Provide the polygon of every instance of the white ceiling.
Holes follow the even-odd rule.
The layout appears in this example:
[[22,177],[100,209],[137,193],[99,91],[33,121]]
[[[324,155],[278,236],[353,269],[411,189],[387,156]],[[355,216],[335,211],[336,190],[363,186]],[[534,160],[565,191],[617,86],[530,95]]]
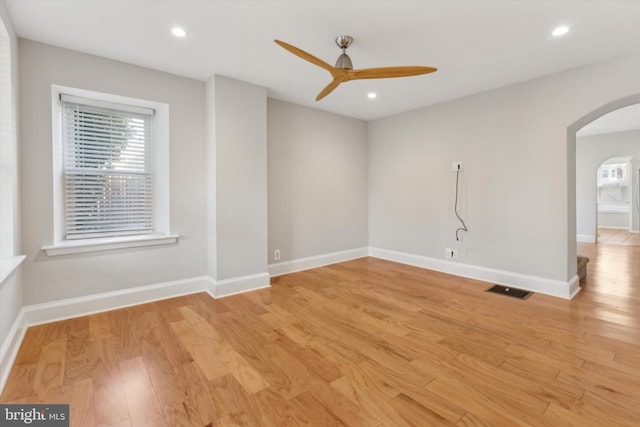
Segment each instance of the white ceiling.
[[604,134],[627,131],[636,130],[640,129],[640,104],[635,104],[630,106],[616,110],[610,113],[604,115],[583,127],[577,132],[577,136],[584,136]]
[[[640,1],[519,0],[371,1],[224,1],[187,0],[5,0],[18,36],[201,80],[220,74],[266,87],[272,97],[353,117],[370,120],[618,56],[640,53]],[[353,81],[342,85],[321,102],[315,102],[315,96],[331,79],[327,72],[296,57],[273,43],[276,38],[297,46],[330,63],[334,63],[340,52],[333,40],[339,34],[349,34],[356,39],[349,52],[356,68],[408,65],[437,66],[437,73],[407,78]],[[561,38],[550,37],[551,30],[559,24],[569,25],[572,31]],[[176,39],[169,33],[173,25],[183,26],[189,34],[185,39]],[[374,101],[366,97],[370,90],[379,93]]]

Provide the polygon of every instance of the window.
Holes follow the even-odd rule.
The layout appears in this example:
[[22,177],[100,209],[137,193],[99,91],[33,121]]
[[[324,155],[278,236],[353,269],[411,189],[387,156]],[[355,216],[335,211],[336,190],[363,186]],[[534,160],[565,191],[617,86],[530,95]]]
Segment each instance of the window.
[[598,211],[606,213],[624,213],[629,211],[629,200],[627,162],[616,162],[614,163],[606,163],[601,165],[598,175],[598,192],[597,196],[598,202]]
[[63,255],[81,252],[175,243],[178,237],[169,233],[169,108],[167,104],[54,85],[52,91],[53,148],[54,243],[42,247],[50,255]]
[[62,133],[64,168],[63,176],[64,194],[65,238],[71,239],[143,234],[153,233],[152,212],[152,132],[153,110],[94,101],[89,99],[62,95]]

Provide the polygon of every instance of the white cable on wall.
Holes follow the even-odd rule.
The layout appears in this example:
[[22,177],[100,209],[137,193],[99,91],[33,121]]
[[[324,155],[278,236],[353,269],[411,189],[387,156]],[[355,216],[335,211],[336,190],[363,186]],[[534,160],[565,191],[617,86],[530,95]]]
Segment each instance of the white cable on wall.
[[458,213],[457,208],[458,201],[459,181],[460,168],[458,165],[458,169],[456,171],[456,186],[455,199],[454,212],[456,216],[463,226],[459,228],[455,231],[456,239],[458,241],[460,240],[458,235],[459,231],[463,231],[467,233],[468,229],[465,223]]

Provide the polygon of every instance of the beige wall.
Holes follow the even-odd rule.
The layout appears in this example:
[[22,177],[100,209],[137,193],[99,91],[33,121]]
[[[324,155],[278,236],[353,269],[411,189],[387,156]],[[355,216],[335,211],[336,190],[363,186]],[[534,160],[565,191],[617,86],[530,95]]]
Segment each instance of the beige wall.
[[[20,122],[21,138],[23,246],[27,258],[23,268],[25,304],[33,304],[206,275],[206,179],[205,167],[206,135],[205,112],[205,83],[44,44],[21,39],[19,45],[21,77],[20,84]],[[170,206],[171,232],[181,236],[177,244],[172,245],[126,249],[53,257],[48,257],[40,248],[53,242],[52,148],[51,88],[53,84],[165,103],[170,107]]]
[[[367,173],[368,154],[366,122],[269,98],[268,103],[268,173],[269,263],[280,262],[360,248],[368,246],[367,206],[368,200]],[[274,249],[280,249],[282,258],[278,261],[274,260]]]
[[208,176],[208,215],[209,239],[209,275],[216,280],[232,279],[261,274],[265,276],[264,285],[268,284],[267,266],[267,96],[265,88],[230,78],[216,75],[207,84],[207,106],[210,124],[207,155],[209,167]]
[[[640,56],[609,61],[498,89],[369,123],[370,246],[439,259],[443,259],[445,247],[459,248],[459,263],[567,282],[575,275],[575,147],[568,136],[568,128],[589,113],[613,101],[640,93]],[[452,161],[462,161],[464,168],[462,181],[461,210],[469,228],[461,244],[455,241],[455,229],[459,226],[453,213],[455,180],[451,167]]]

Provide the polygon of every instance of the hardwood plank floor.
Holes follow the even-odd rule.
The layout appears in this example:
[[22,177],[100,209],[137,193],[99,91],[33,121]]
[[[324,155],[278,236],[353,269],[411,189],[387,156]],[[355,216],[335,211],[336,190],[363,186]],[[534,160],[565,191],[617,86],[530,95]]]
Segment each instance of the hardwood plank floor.
[[637,233],[632,233],[626,230],[615,229],[611,229],[604,227],[599,227],[597,230],[598,235],[597,239],[598,243],[621,244],[627,245],[640,246],[640,235]]
[[29,328],[0,399],[2,403],[70,403],[73,426],[334,426],[640,426],[640,246],[579,244],[579,252],[591,258],[584,289],[572,302],[537,294],[524,301],[484,292],[488,284],[372,258],[365,258],[274,278],[271,288],[215,300],[204,294],[196,294]]

